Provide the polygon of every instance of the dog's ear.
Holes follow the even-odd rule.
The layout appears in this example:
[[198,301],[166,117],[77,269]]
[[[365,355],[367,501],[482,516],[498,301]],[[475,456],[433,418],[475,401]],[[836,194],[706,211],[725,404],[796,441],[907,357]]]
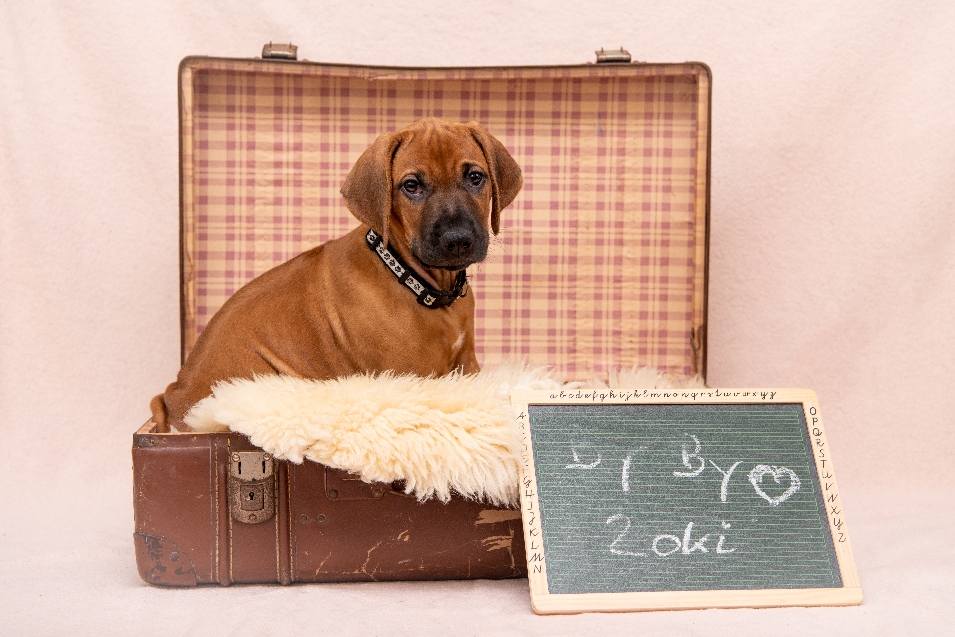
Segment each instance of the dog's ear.
[[523,181],[521,169],[500,141],[493,137],[482,125],[472,121],[468,126],[472,136],[482,150],[489,168],[492,191],[491,226],[494,234],[498,234],[500,229],[500,216],[501,210],[509,205],[520,191]]
[[347,175],[340,191],[350,212],[358,219],[382,235],[385,246],[389,238],[389,221],[392,210],[392,163],[402,139],[398,133],[386,133],[379,136],[372,145],[363,152]]

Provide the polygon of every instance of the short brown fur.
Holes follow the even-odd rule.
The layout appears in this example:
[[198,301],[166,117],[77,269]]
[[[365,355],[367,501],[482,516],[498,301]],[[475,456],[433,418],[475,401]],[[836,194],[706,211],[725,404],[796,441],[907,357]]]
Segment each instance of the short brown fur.
[[[474,338],[474,295],[467,295],[446,308],[432,309],[419,305],[414,295],[396,279],[364,242],[369,226],[386,237],[396,252],[433,286],[447,291],[453,288],[457,271],[486,255],[486,232],[499,232],[501,209],[510,204],[522,186],[521,171],[502,144],[477,123],[461,124],[425,119],[397,132],[383,134],[359,158],[344,182],[342,193],[349,209],[362,223],[356,230],[304,253],[254,279],[232,296],[209,322],[174,382],[151,402],[151,411],[160,431],[188,429],[182,417],[220,381],[276,373],[314,379],[326,379],[362,372],[391,371],[421,375],[444,375],[458,368],[469,374],[478,371]],[[485,253],[474,247],[472,255],[442,257],[435,267],[424,266],[417,255],[435,253],[436,235],[450,217],[473,230],[478,245],[484,233]],[[421,197],[408,196],[402,187],[410,177],[419,180],[427,189]],[[476,171],[486,174],[486,183],[478,189],[468,177]]]

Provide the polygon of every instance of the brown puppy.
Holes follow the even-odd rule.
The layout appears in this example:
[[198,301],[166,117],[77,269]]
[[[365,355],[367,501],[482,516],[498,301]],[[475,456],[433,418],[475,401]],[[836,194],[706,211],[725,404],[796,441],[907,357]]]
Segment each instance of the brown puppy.
[[486,257],[490,232],[498,233],[501,209],[510,204],[522,186],[521,171],[502,144],[477,123],[457,124],[431,119],[379,137],[358,159],[340,190],[350,211],[363,223],[353,231],[306,252],[252,280],[232,296],[212,318],[172,385],[151,401],[152,414],[161,431],[188,429],[182,419],[194,404],[209,394],[216,381],[278,373],[313,379],[327,379],[365,371],[444,375],[458,368],[468,373],[479,370],[474,348],[474,298],[468,291],[462,270]]

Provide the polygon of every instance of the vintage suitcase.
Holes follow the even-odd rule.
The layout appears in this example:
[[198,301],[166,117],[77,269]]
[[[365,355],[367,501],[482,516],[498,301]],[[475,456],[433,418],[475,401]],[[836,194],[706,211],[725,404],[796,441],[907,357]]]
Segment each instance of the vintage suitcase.
[[[377,135],[428,116],[483,123],[506,146],[524,170],[525,187],[502,217],[502,231],[487,260],[469,271],[476,300],[477,355],[482,364],[523,358],[552,366],[567,380],[583,380],[635,365],[656,367],[679,377],[705,373],[711,76],[705,64],[631,64],[625,51],[598,52],[598,63],[573,66],[493,68],[399,68],[332,65],[295,61],[294,47],[265,47],[262,59],[186,58],[180,66],[181,204],[181,319],[183,360],[215,310],[244,283],[266,270],[357,225],[338,193],[352,163]],[[520,512],[455,498],[449,503],[415,501],[393,484],[366,484],[340,471],[308,461],[298,465],[272,458],[235,433],[169,433],[148,421],[133,437],[135,541],[138,571],[145,582],[166,585],[517,577],[526,573]]]

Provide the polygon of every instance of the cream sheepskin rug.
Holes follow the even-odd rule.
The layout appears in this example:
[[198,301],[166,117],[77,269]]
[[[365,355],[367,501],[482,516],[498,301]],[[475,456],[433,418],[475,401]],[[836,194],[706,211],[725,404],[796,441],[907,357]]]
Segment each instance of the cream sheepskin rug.
[[[476,374],[425,378],[384,374],[376,376],[366,374],[321,381],[281,376],[260,376],[216,384],[212,395],[197,403],[184,418],[187,425],[198,431],[232,430],[247,435],[252,443],[277,458],[299,463],[307,459],[358,475],[363,481],[391,483],[403,479],[406,493],[412,493],[421,501],[434,497],[447,503],[453,493],[499,505],[516,505],[518,498],[519,439],[511,411],[510,394],[513,389],[555,389],[566,385],[547,368],[514,363],[484,369]],[[699,379],[676,382],[654,369],[633,369],[610,374],[610,388],[649,388],[703,386]],[[608,387],[596,378],[592,383],[576,383],[571,386]]]

